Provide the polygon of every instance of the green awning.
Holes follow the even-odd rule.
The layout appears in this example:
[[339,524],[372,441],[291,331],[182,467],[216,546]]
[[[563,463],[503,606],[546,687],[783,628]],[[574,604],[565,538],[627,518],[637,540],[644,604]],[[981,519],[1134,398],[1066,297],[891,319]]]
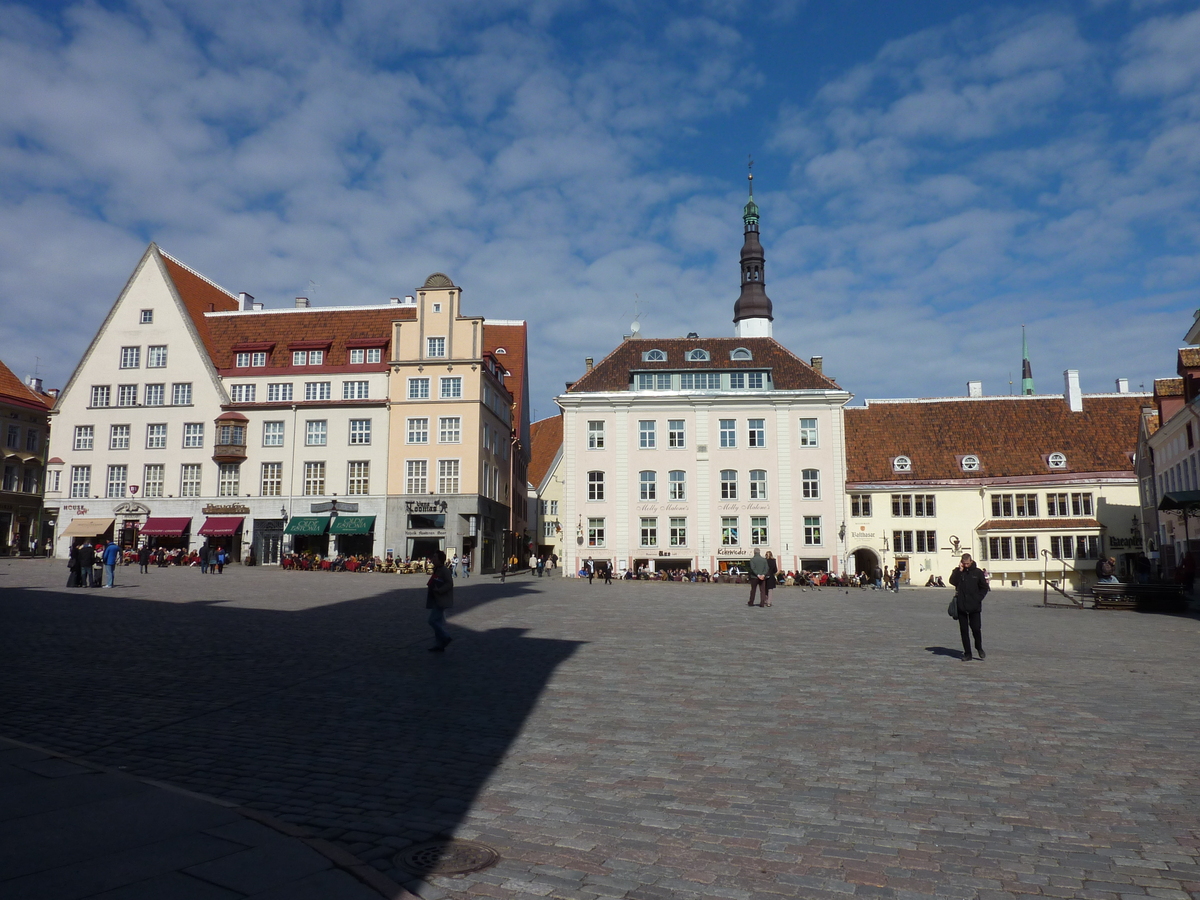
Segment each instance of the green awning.
[[333,521],[329,530],[329,534],[338,534],[353,535],[370,533],[374,526],[375,516],[338,515]]
[[313,516],[294,516],[289,520],[285,529],[285,534],[314,536],[325,534],[330,521],[329,517]]

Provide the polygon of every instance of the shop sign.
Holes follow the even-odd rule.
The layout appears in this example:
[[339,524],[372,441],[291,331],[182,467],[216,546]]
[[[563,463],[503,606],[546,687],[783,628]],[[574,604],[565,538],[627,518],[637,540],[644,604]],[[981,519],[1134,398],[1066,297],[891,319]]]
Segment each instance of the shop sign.
[[744,557],[748,555],[748,551],[741,548],[733,547],[722,547],[717,550],[717,556],[731,556]]
[[232,504],[228,505],[208,505],[202,508],[202,514],[215,516],[228,515],[232,516],[237,515],[249,515],[250,511],[249,507],[241,504]]
[[444,537],[445,533],[445,530],[429,530],[423,529],[421,530],[411,530],[407,532],[410,537]]
[[1115,537],[1108,537],[1109,544],[1112,549],[1141,548],[1143,544],[1141,536],[1140,535],[1127,538]]
[[449,504],[445,501],[405,501],[406,511],[410,513],[445,513]]

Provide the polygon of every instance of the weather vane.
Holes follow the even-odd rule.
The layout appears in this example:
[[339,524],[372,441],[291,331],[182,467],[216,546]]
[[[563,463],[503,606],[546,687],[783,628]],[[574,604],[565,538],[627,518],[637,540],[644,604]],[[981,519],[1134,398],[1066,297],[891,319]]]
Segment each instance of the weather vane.
[[752,184],[753,176],[752,169],[754,162],[752,155],[748,154],[748,181],[750,184],[750,190],[752,195]]

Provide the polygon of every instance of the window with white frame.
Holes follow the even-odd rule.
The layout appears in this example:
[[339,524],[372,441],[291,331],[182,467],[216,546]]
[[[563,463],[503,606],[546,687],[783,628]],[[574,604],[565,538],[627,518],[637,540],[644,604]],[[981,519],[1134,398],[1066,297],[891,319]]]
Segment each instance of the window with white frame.
[[378,347],[367,348],[366,353],[366,364],[377,364],[381,362],[382,356],[382,348]]
[[694,349],[687,352],[685,359],[688,361],[708,361],[710,358],[708,351],[701,349]]
[[739,534],[738,517],[721,517],[721,542],[723,546],[736,546],[740,545]]
[[325,463],[320,461],[305,462],[304,473],[304,496],[323,496],[326,492],[325,480],[326,472]]
[[369,495],[369,473],[370,465],[368,461],[351,461],[348,465],[347,495]]
[[331,399],[331,382],[327,381],[322,381],[318,382],[305,382],[305,401],[326,401]]
[[590,517],[588,520],[588,546],[595,548],[603,548],[605,545],[605,518],[601,517]]
[[166,368],[168,357],[167,345],[152,345],[147,348],[147,368]]
[[549,514],[553,516],[558,516],[559,512],[559,500],[551,500],[549,508]]
[[408,380],[408,399],[412,400],[429,399],[430,393],[430,377],[410,377]]
[[912,464],[910,458],[906,456],[898,456],[893,459],[893,469],[895,472],[904,473],[911,471]]
[[460,476],[459,478],[460,466],[459,459],[443,459],[438,461],[438,494],[455,494],[459,492]]
[[687,521],[685,517],[670,517],[670,530],[669,534],[670,546],[675,547],[687,547]]
[[733,448],[737,446],[736,435],[736,421],[733,419],[719,419],[719,445],[723,448]]
[[274,497],[282,495],[282,462],[266,462],[261,465],[260,492],[263,497]]
[[748,446],[752,448],[761,448],[766,446],[765,433],[765,420],[752,418],[748,420]]
[[651,373],[637,373],[635,381],[637,391],[666,391],[671,389],[671,374],[666,372],[653,372]]
[[235,497],[240,495],[240,465],[236,463],[223,463],[219,465],[218,496],[223,497]]
[[343,400],[369,399],[369,383],[367,380],[343,381]]
[[140,311],[139,322],[142,324],[153,324],[153,309],[142,309]]
[[349,422],[349,445],[367,445],[371,444],[372,430],[372,420],[368,418],[363,419],[351,419]]
[[137,405],[138,385],[135,384],[131,385],[118,385],[118,401],[117,405],[121,407],[132,407]]
[[323,365],[324,361],[324,350],[310,350],[308,353],[308,366],[316,366]]
[[74,499],[85,499],[90,497],[91,465],[71,466],[70,497]]
[[79,425],[74,427],[74,438],[73,449],[78,451],[85,450],[92,450],[94,446],[94,425]]
[[653,517],[640,517],[640,546],[645,547],[655,547],[658,545],[657,536],[657,518]]
[[461,417],[457,416],[447,416],[445,417],[439,417],[439,443],[457,443],[461,442]]
[[799,435],[801,447],[814,447],[818,446],[818,420],[815,418],[801,418],[799,421]]
[[307,351],[299,350],[292,351],[292,366],[303,366],[307,365]]
[[656,472],[648,470],[646,471],[641,471],[639,475],[640,493],[640,499],[644,501],[657,500],[657,477]]
[[1091,516],[1093,512],[1092,493],[1071,493],[1071,514],[1076,517],[1085,516]]
[[719,390],[721,377],[718,372],[686,372],[680,374],[680,390]]
[[821,516],[804,516],[804,543],[808,546],[820,546],[822,543],[821,520]]
[[964,472],[971,472],[979,470],[980,466],[980,460],[978,456],[974,455],[967,455],[962,457],[961,462],[961,467]]
[[327,443],[327,420],[306,420],[305,446],[325,446]]
[[250,367],[251,363],[251,352],[237,352],[235,355],[235,367],[241,368],[242,367]]
[[767,474],[766,470],[756,469],[749,472],[749,485],[750,495],[749,499],[754,500],[764,500],[768,499],[767,481]]
[[429,443],[429,419],[426,417],[414,417],[407,419],[407,443],[414,444],[425,444]]
[[146,464],[144,468],[142,490],[143,496],[147,498],[162,498],[164,494],[164,484],[165,466],[161,464]]
[[146,449],[165,449],[167,446],[167,425],[164,423],[153,423],[147,425],[146,438]]
[[183,448],[202,448],[204,445],[204,423],[185,423],[183,431]]
[[106,489],[106,497],[111,498],[123,498],[126,494],[128,466],[124,465],[109,465]]
[[686,473],[681,470],[672,470],[669,474],[669,500],[676,501],[683,501],[687,499],[686,494]]
[[446,337],[427,337],[426,341],[427,345],[427,356],[433,358],[442,358],[446,356]]
[[663,362],[667,360],[667,354],[662,349],[652,349],[648,351],[645,351],[642,355],[643,361],[654,362]]
[[217,438],[216,443],[220,445],[232,445],[245,446],[245,434],[246,430],[244,425],[225,422],[218,424]]
[[641,420],[639,423],[639,448],[644,449],[654,449],[656,446],[656,422],[652,420]]
[[365,349],[349,349],[349,364],[353,365],[357,365],[365,363]]
[[291,402],[293,399],[293,383],[268,383],[267,388],[267,402]]
[[109,450],[126,450],[130,449],[131,426],[127,424],[113,425],[110,428],[110,439]]
[[406,481],[405,492],[409,494],[423,494],[427,492],[427,482],[428,468],[426,460],[406,460]]
[[238,403],[250,403],[255,401],[256,393],[256,384],[237,384],[231,386],[230,391],[231,402]]
[[121,348],[120,355],[120,369],[132,369],[140,367],[140,354],[141,348],[137,346],[127,346]]
[[196,497],[201,496],[202,478],[202,464],[182,464],[181,468],[180,481],[180,497]]
[[107,385],[95,385],[91,387],[90,407],[106,407],[110,406],[111,390],[111,386]]
[[557,523],[550,520],[545,520],[543,523],[543,537],[547,539],[552,539],[556,537],[557,533]]
[[802,497],[805,499],[820,499],[820,474],[819,469],[802,469]]
[[146,384],[144,390],[144,405],[148,407],[153,406],[163,406],[165,403],[165,385],[161,383]]
[[462,389],[463,379],[459,376],[444,376],[440,378],[440,399],[457,399],[462,397]]
[[48,479],[46,488],[48,492],[56,493],[61,490],[61,470],[54,469],[47,472]]
[[190,406],[192,403],[192,383],[174,383],[172,386],[172,405],[179,406]]
[[592,471],[588,473],[588,501],[603,501],[605,498],[605,479],[604,472],[600,471]]
[[281,447],[284,445],[285,425],[284,421],[264,421],[263,426],[263,447]]
[[736,500],[738,495],[737,476],[736,470],[721,470],[720,475],[720,495],[722,500]]
[[768,522],[768,517],[751,517],[751,544],[755,546],[765,546],[769,543]]
[[872,517],[872,503],[870,494],[850,494],[851,506],[851,517]]
[[752,359],[752,354],[750,350],[744,347],[742,348],[736,348],[730,352],[730,360],[748,360]]
[[1059,469],[1067,468],[1067,458],[1062,452],[1054,452],[1049,455],[1048,460],[1048,464],[1050,468]]
[[682,449],[686,447],[685,438],[685,420],[668,420],[668,448],[673,449]]
[[603,449],[605,445],[605,421],[588,421],[588,449]]

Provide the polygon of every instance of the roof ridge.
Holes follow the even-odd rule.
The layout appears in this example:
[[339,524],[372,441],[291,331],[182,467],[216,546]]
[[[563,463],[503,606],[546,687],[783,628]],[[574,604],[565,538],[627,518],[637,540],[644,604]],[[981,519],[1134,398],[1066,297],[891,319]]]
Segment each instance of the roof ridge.
[[213,281],[209,278],[164,250],[158,246],[158,252],[164,257],[168,259],[188,272],[223,293],[235,301],[239,299],[237,295],[224,288]]

